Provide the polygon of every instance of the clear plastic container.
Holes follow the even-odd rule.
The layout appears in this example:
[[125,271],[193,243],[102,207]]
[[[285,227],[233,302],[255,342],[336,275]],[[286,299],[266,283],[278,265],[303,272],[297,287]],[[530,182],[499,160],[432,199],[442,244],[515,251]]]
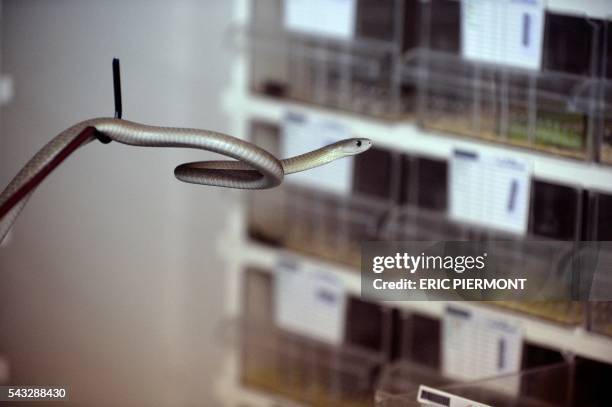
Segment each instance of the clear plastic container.
[[[590,191],[588,203],[588,223],[586,240],[593,241],[601,241],[608,242],[612,241],[612,194],[594,191]],[[596,301],[602,298],[595,298],[595,301],[588,302],[588,323],[589,329],[595,332],[612,337],[612,301]],[[608,293],[612,290],[612,276],[604,273],[595,276],[594,287]],[[608,249],[607,252],[600,253],[612,263],[612,254]],[[605,243],[606,247],[610,243]],[[597,292],[592,293],[597,295]]]
[[[251,0],[251,23],[246,32],[251,59],[251,87],[254,92],[269,96],[291,99],[388,119],[397,119],[411,110],[414,103],[414,90],[402,84],[401,71],[401,55],[405,49],[415,46],[418,36],[418,0],[356,0],[353,35],[336,35],[315,29],[301,30],[286,24],[287,2],[282,0]],[[330,11],[310,9],[304,13],[319,13],[323,15]]]
[[388,204],[366,199],[360,199],[356,197],[344,198],[325,193],[321,191],[309,190],[303,187],[288,186],[287,215],[289,221],[286,227],[285,246],[296,251],[357,267],[359,267],[361,259],[361,242],[371,240],[376,240],[377,236],[379,219],[390,210]]
[[[274,318],[276,305],[274,271],[249,266],[244,271],[241,319],[231,324],[231,337],[238,339],[240,359],[240,377],[243,385],[269,394],[276,397],[315,406],[370,406],[372,401],[375,379],[385,358],[391,337],[390,309],[378,304],[369,303],[357,298],[349,298],[344,340],[342,344],[334,345],[284,330],[277,326]],[[366,323],[362,318],[365,314],[370,316]]]
[[603,103],[603,110],[600,124],[601,126],[601,133],[600,160],[603,164],[612,165],[612,79],[606,79],[602,88],[603,98],[602,105]]
[[608,241],[601,245],[597,257],[599,264],[598,270],[592,277],[592,281],[590,293],[592,300],[588,303],[589,327],[592,331],[612,337],[612,301],[610,301],[610,294],[612,291],[612,260],[612,243]]
[[594,332],[612,337],[612,301],[594,301],[589,303],[589,319],[590,329]]
[[419,388],[423,385],[442,391],[448,394],[468,399],[474,402],[497,407],[552,407],[569,406],[572,399],[571,387],[573,364],[563,363],[526,370],[518,373],[464,383],[458,383],[446,378],[439,372],[425,369],[418,365],[406,363],[400,363],[389,367],[385,369],[378,384],[375,399],[377,407],[410,407],[441,406],[445,404],[428,403],[423,405],[417,401],[420,395]]
[[559,184],[533,179],[531,189],[531,195],[529,225],[529,233],[539,239],[551,239],[567,241],[576,241],[581,239],[582,220],[583,216],[582,191],[579,187]]
[[[298,252],[358,267],[361,259],[361,241],[376,240],[379,230],[379,222],[389,211],[397,182],[380,183],[376,173],[370,170],[368,174],[358,177],[358,181],[353,182],[352,193],[348,195],[326,191],[295,183],[288,179],[280,186],[271,190],[249,192],[247,199],[248,232],[250,236],[258,241],[289,248]],[[281,130],[279,125],[254,121],[251,126],[251,137],[254,143],[279,156],[281,141]],[[374,158],[381,175],[399,174],[399,160],[394,153],[382,151]],[[356,159],[355,169],[363,168]]]
[[378,354],[346,345],[334,346],[300,336],[269,326],[243,322],[241,326],[241,378],[243,385],[312,406],[371,406],[375,376],[383,362]]
[[453,380],[445,377],[440,371],[433,368],[410,362],[404,361],[386,366],[383,370],[377,384],[375,396],[375,405],[378,407],[397,407],[410,406],[409,401],[413,400],[416,401],[416,397],[420,385],[424,385],[436,387],[443,387],[453,383]]
[[[461,56],[460,46],[446,37],[461,26],[461,13],[457,12],[459,1],[432,1],[429,11],[423,13],[423,25],[427,26],[426,34],[420,41],[421,47],[405,52],[404,80],[417,89],[417,120],[426,129],[446,133],[479,138],[581,159],[595,159],[596,143],[599,138],[596,122],[600,82],[598,60],[601,55],[600,47],[590,45],[600,42],[603,24],[584,17],[569,17],[546,13],[545,19],[542,67],[537,71],[506,65],[478,62]],[[570,53],[582,53],[587,49],[587,58],[573,58]],[[566,48],[562,53],[560,43]]]
[[602,129],[600,152],[600,161],[604,164],[612,165],[612,79],[607,79],[603,88],[604,98],[604,111],[601,119],[602,121],[601,125]]
[[[508,239],[508,257],[503,263],[507,265],[509,274],[517,269],[529,270],[530,286],[536,290],[534,293],[526,293],[530,299],[513,301],[508,300],[487,302],[492,306],[498,307],[530,317],[541,319],[568,326],[586,326],[588,318],[588,301],[568,301],[567,282],[571,277],[570,270],[565,260],[569,250],[574,246],[570,243],[565,244],[551,239],[546,239],[536,235],[529,235],[521,240],[512,240],[502,237],[492,237],[493,239],[502,240]],[[532,245],[523,246],[523,242],[530,242],[539,241],[538,252],[533,250],[537,247]],[[541,295],[551,299],[543,300],[532,300]],[[550,241],[551,245],[548,249],[545,241]]]
[[447,161],[443,159],[422,156],[403,154],[401,171],[402,175],[399,202],[402,205],[411,205],[425,210],[426,211],[445,213],[448,207],[448,166]]
[[381,240],[426,241],[450,241],[467,240],[469,227],[450,221],[445,214],[435,211],[429,211],[409,205],[405,205],[397,208],[386,216],[381,223],[379,236]]
[[601,136],[600,161],[606,164],[612,164],[612,26],[611,20],[609,18],[604,25],[604,54],[602,68],[603,66],[602,78],[603,76],[602,96],[602,106],[603,110],[600,119]]
[[597,82],[590,79],[571,74],[544,72],[527,73],[493,66],[486,66],[465,60],[458,55],[424,49],[419,49],[407,56],[405,68],[406,80],[420,85],[420,104],[417,109],[419,123],[429,130],[480,138],[582,159],[590,158],[592,135],[589,118],[591,114],[589,100]]
[[[501,263],[507,265],[508,273],[512,274],[514,270],[528,270],[530,285],[535,291],[531,293],[525,291],[529,299],[516,301],[493,301],[488,304],[532,317],[570,326],[586,326],[587,320],[587,301],[568,301],[567,282],[571,280],[571,269],[566,260],[569,253],[574,247],[571,242],[564,243],[551,239],[545,239],[540,236],[528,235],[523,240],[506,240],[508,255]],[[544,300],[532,300],[540,295],[550,299]],[[528,243],[536,241],[540,244],[536,246]],[[550,241],[550,247],[545,243]]]

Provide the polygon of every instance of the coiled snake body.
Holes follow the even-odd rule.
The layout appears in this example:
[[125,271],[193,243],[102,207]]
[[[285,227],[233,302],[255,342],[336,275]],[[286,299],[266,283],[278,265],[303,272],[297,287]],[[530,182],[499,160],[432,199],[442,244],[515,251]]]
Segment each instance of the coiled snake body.
[[[179,180],[191,183],[241,189],[262,189],[275,187],[281,184],[285,175],[314,168],[340,158],[358,154],[370,148],[372,144],[370,140],[361,138],[347,139],[301,155],[281,160],[260,147],[228,135],[206,130],[150,126],[129,121],[110,118],[98,118],[79,123],[60,133],[33,157],[0,195],[0,208],[4,205],[11,197],[55,159],[86,129],[92,127],[100,134],[114,141],[125,144],[146,147],[176,147],[200,149],[222,154],[238,161],[207,161],[182,164],[175,168],[175,175]],[[0,216],[0,242],[4,238],[31,194],[31,191],[10,208],[4,217]],[[97,137],[93,132],[82,144],[93,140]]]

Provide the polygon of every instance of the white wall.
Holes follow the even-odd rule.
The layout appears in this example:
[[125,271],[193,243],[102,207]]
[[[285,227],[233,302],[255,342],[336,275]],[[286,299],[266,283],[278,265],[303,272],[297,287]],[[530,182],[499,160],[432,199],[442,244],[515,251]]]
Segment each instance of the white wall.
[[[173,167],[184,160],[208,159],[211,154],[173,150],[151,150],[120,145],[92,143],[76,153],[40,187],[16,224],[11,245],[0,249],[0,352],[9,356],[14,384],[70,384],[74,399],[101,405],[210,405],[208,398],[222,346],[217,338],[224,288],[224,261],[216,254],[215,237],[223,228],[227,202],[233,196],[219,189],[182,184],[173,178]],[[227,132],[230,119],[221,113],[220,94],[229,79],[230,51],[224,37],[231,12],[231,2],[220,0],[150,1],[4,0],[2,27],[2,70],[15,78],[15,100],[3,109],[0,138],[0,187],[4,186],[33,153],[61,130],[85,118],[112,115],[111,58],[121,57],[125,119],[152,124],[209,128]]]

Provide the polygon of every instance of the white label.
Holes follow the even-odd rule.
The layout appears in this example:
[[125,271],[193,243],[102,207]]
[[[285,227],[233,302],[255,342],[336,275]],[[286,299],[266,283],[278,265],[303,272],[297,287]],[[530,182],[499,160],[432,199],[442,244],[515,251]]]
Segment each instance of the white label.
[[285,9],[284,17],[285,27],[289,30],[310,34],[330,36],[345,39],[349,39],[354,36],[355,29],[356,9],[356,0],[285,0]]
[[[448,306],[443,320],[442,357],[442,365],[444,373],[451,378],[461,380],[476,380],[519,371],[522,354],[522,335],[518,326],[474,311],[454,306]],[[508,388],[512,381],[510,380],[503,385]]]
[[462,0],[461,12],[462,16],[462,55],[467,59],[498,64],[504,64],[531,69],[540,69],[542,56],[542,44],[544,20],[544,7],[543,0]]
[[492,407],[487,405],[467,399],[439,390],[424,385],[420,385],[417,397],[417,401],[428,407]]
[[277,269],[275,291],[276,304],[275,311],[275,320],[278,327],[306,336],[333,344],[339,344],[343,341],[346,309],[346,295],[344,285],[338,278],[323,271],[283,260]]
[[[304,115],[292,113],[288,113],[285,118],[283,128],[282,150],[283,158],[287,158],[299,155],[351,137],[350,131],[343,125],[329,120],[315,118],[310,118]],[[352,185],[353,157],[346,157],[312,169],[292,174],[286,176],[285,182],[295,183],[339,193],[350,194]]]
[[530,178],[531,172],[527,162],[513,159],[490,156],[462,151],[455,151],[450,164],[450,215],[454,220],[497,229],[517,234],[525,234],[527,230],[530,192]]

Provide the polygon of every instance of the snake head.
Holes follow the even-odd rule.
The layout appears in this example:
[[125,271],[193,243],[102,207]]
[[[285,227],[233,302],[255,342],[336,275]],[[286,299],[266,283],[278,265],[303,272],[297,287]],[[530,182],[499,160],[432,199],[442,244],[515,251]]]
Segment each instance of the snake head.
[[351,139],[343,140],[340,147],[343,153],[347,155],[354,155],[359,154],[368,150],[372,145],[372,141],[366,138],[353,138]]

